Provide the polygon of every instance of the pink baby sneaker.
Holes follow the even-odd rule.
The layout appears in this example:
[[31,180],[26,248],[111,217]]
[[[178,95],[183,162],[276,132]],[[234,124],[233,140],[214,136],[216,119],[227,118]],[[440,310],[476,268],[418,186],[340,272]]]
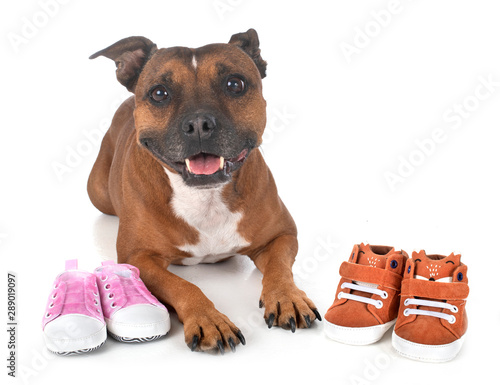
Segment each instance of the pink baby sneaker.
[[42,322],[43,335],[48,350],[59,355],[68,355],[88,352],[97,349],[105,342],[107,335],[101,307],[96,278],[93,274],[79,270],[77,266],[77,260],[67,260],[65,267],[65,271],[57,276],[53,285]]
[[112,261],[106,261],[94,271],[97,278],[104,316],[108,331],[112,337],[123,342],[142,342],[155,340],[167,334],[170,328],[170,320],[168,311],[148,290],[140,278],[138,268],[128,264],[117,264]]

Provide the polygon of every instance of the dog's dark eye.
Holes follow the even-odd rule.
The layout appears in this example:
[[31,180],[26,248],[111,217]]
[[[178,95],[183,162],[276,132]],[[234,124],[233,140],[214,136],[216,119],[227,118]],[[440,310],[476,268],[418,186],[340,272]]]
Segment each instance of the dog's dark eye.
[[159,85],[155,87],[150,91],[150,98],[155,102],[160,103],[168,99],[169,95],[168,92],[164,86]]
[[230,77],[227,81],[226,85],[226,89],[231,93],[234,94],[238,94],[242,93],[245,89],[245,83],[242,78],[236,77]]

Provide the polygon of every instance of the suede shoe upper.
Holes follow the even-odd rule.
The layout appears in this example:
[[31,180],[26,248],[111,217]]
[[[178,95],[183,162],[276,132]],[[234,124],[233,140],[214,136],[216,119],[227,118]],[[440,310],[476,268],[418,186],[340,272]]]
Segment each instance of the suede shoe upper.
[[438,255],[426,255],[424,251],[412,253],[412,257],[407,263],[401,293],[401,304],[397,321],[394,330],[396,335],[404,339],[418,344],[431,345],[443,345],[451,343],[462,337],[467,329],[467,317],[465,309],[466,301],[469,291],[467,273],[467,266],[460,262],[461,256],[452,254],[448,256]]
[[[345,327],[367,327],[385,324],[393,320],[397,317],[399,305],[399,295],[405,264],[408,257],[404,251],[396,251],[393,247],[364,245],[366,244],[355,245],[347,263],[343,262],[340,268],[341,277],[334,302],[325,315],[325,319],[332,324]],[[359,297],[365,297],[368,303],[362,302]],[[370,290],[374,292],[364,291]]]

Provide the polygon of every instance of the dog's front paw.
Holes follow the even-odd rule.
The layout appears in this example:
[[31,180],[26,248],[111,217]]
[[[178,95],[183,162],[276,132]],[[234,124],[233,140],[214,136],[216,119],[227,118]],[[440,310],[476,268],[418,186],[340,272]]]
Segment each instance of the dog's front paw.
[[234,353],[236,347],[240,342],[245,346],[245,338],[239,329],[223,314],[214,308],[207,310],[203,310],[202,314],[199,313],[188,316],[184,319],[184,324],[185,342],[192,351],[206,351],[214,353],[220,352],[222,355],[227,349],[231,349]]
[[309,328],[315,320],[321,321],[321,317],[314,303],[309,299],[305,293],[294,286],[285,288],[263,289],[259,303],[259,307],[265,307],[264,317],[265,321],[269,328],[276,325],[288,330],[295,332],[296,328]]

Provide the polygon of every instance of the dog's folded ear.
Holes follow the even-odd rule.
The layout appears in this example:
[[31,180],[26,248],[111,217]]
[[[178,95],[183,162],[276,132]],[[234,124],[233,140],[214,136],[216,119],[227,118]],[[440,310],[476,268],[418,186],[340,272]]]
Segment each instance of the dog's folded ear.
[[229,44],[234,44],[240,48],[249,55],[256,65],[262,78],[266,77],[266,72],[267,62],[263,60],[260,54],[259,41],[257,32],[253,29],[250,29],[246,32],[235,34],[230,38]]
[[145,64],[157,49],[156,45],[147,38],[139,36],[133,36],[121,40],[104,49],[97,52],[90,56],[89,59],[93,59],[100,56],[104,56],[115,61],[116,67],[116,73],[118,81],[133,93],[140,73]]

